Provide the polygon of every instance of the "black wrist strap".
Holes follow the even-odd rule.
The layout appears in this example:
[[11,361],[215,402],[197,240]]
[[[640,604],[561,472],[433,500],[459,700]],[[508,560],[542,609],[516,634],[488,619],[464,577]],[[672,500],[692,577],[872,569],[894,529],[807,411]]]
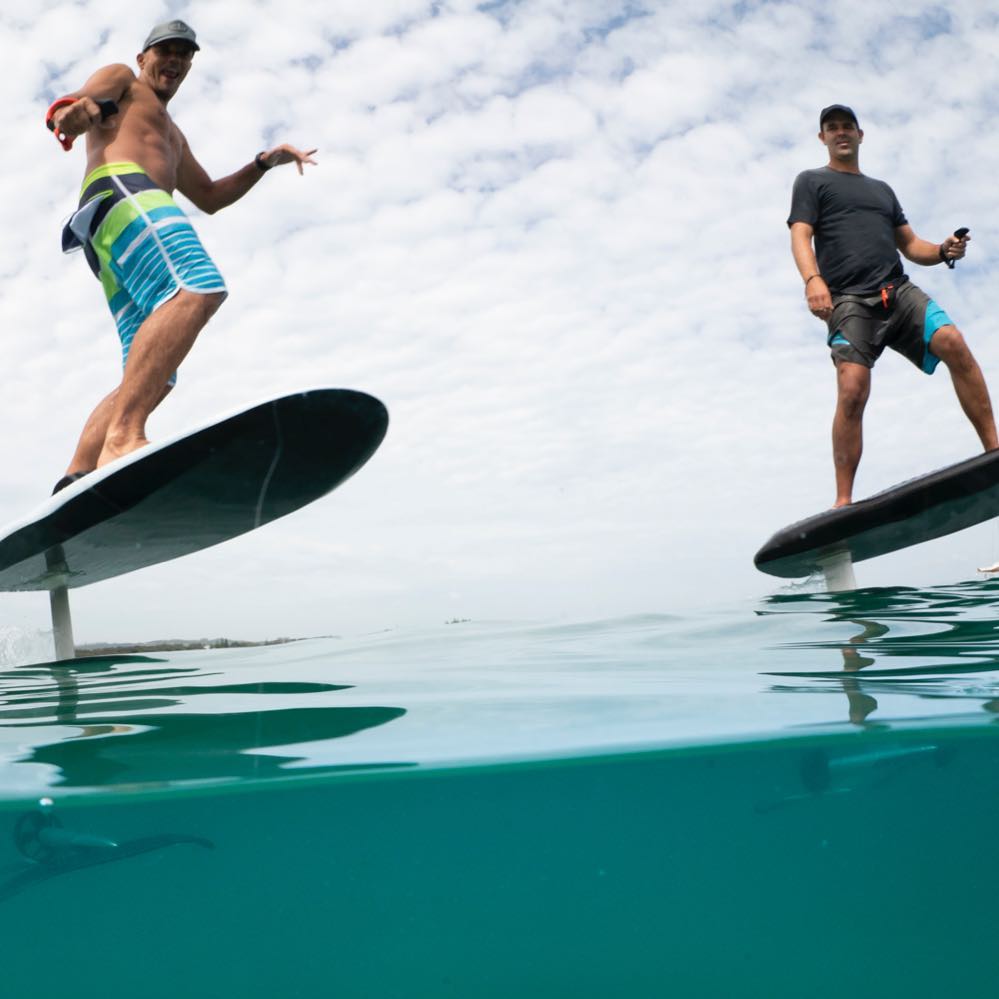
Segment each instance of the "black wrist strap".
[[261,172],[266,172],[272,168],[264,159],[264,153],[260,152],[255,156],[254,163]]

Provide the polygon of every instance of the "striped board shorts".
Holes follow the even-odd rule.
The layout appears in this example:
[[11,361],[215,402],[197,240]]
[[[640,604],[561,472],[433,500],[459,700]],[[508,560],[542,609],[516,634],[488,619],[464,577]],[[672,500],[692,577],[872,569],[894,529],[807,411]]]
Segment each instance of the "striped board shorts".
[[223,279],[203,247],[188,218],[168,193],[158,188],[142,168],[133,163],[108,163],[94,170],[84,180],[78,208],[63,230],[62,245],[64,253],[82,248],[90,266],[102,285],[121,340],[123,366],[135,334],[145,319],[182,289],[204,294],[227,293]]

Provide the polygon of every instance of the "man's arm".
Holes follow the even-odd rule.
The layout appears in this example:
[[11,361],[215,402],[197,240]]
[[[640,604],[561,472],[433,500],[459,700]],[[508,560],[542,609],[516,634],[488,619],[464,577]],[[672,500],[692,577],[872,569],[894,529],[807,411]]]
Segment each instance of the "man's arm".
[[799,221],[791,224],[790,228],[792,253],[802,279],[805,284],[805,294],[809,309],[817,318],[826,319],[832,313],[832,303],[830,291],[819,271],[813,247],[813,238],[814,228],[811,224]]
[[74,138],[85,133],[94,125],[101,121],[101,110],[96,101],[109,99],[120,103],[136,78],[130,67],[123,64],[113,64],[100,69],[89,78],[81,89],[65,96],[75,102],[56,110],[52,116],[52,123],[57,131]]
[[957,260],[964,257],[969,236],[960,237],[949,236],[940,244],[931,243],[918,237],[907,223],[895,229],[895,238],[898,249],[910,261],[925,266],[940,264],[944,259]]
[[232,174],[214,181],[195,158],[184,138],[183,150],[177,177],[177,189],[202,211],[211,214],[238,201],[256,184],[267,170],[274,166],[294,162],[302,175],[304,164],[316,164],[312,156],[316,150],[304,152],[286,144],[259,154],[256,159]]

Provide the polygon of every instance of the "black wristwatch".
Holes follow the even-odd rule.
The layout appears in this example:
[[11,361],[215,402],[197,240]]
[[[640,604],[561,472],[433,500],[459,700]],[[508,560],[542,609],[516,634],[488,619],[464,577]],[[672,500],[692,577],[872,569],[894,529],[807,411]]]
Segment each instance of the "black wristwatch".
[[264,158],[264,152],[259,152],[255,157],[254,163],[261,172],[266,172],[271,169],[271,165],[267,164]]

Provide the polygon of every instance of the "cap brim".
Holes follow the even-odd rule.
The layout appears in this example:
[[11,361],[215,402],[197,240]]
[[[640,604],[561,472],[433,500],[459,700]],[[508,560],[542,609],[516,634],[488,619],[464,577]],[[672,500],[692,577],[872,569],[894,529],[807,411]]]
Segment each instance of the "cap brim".
[[171,35],[148,41],[143,50],[144,52],[158,44],[169,41],[179,41],[187,43],[192,47],[194,51],[200,51],[200,46],[196,43],[185,37],[180,35]]

